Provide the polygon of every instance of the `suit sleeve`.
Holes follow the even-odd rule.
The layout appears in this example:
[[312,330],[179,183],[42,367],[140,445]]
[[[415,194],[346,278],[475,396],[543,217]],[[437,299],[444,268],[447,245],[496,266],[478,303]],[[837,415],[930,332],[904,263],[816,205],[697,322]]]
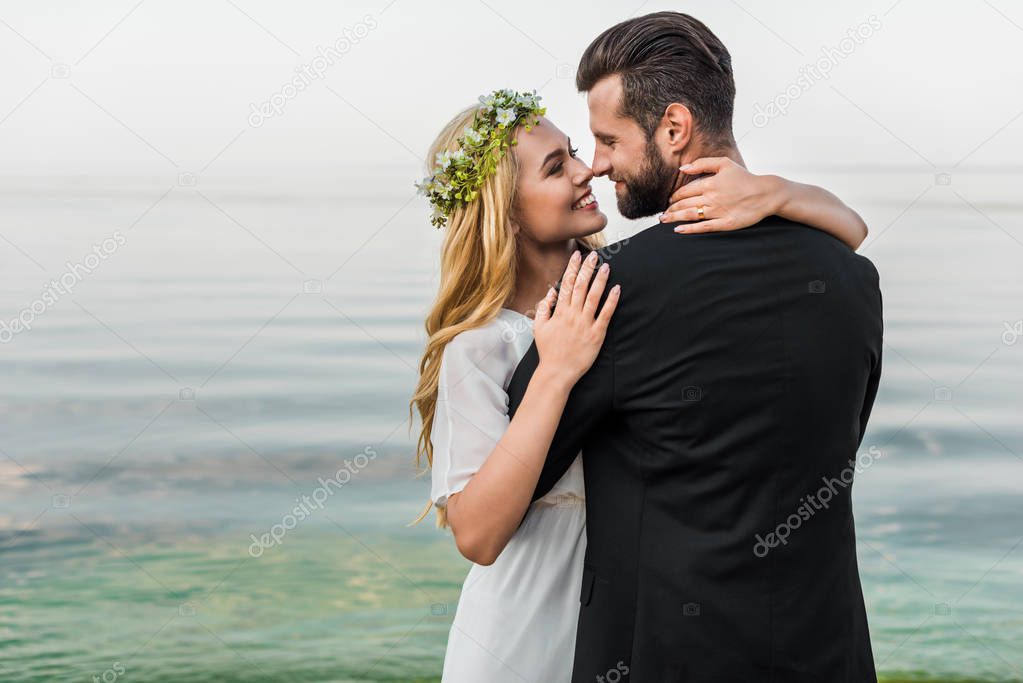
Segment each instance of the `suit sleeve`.
[[865,435],[867,425],[878,390],[882,371],[883,339],[883,313],[882,296],[878,284],[877,273],[874,269],[875,284],[878,300],[876,314],[877,337],[875,342],[876,352],[875,360],[868,379],[863,403],[860,414],[859,448]]
[[865,435],[867,424],[869,419],[879,386],[881,371],[881,352],[879,351],[875,365],[869,377],[863,405],[861,409],[860,416],[859,444],[861,444]]
[[[615,323],[613,319],[604,343],[593,366],[577,383],[570,393],[537,484],[532,497],[534,501],[547,494],[568,469],[580,451],[587,435],[597,422],[612,410],[614,373],[612,332]],[[540,359],[534,342],[517,367],[508,388],[509,402],[509,414],[512,418],[524,395],[530,380]]]

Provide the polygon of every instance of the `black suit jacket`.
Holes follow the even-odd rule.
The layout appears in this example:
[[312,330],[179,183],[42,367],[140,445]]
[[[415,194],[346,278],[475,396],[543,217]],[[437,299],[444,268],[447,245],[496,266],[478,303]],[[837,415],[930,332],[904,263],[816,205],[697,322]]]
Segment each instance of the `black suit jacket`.
[[[588,544],[585,558],[573,682],[626,679],[632,683],[862,683],[876,679],[858,571],[850,485],[881,369],[882,309],[877,272],[871,262],[825,233],[774,216],[746,230],[683,236],[664,223],[599,251],[611,267],[611,283],[622,284],[621,299],[598,359],[572,391],[533,498],[547,493],[581,449],[584,458]],[[534,345],[519,364],[509,387],[511,412],[518,406],[539,359]]]

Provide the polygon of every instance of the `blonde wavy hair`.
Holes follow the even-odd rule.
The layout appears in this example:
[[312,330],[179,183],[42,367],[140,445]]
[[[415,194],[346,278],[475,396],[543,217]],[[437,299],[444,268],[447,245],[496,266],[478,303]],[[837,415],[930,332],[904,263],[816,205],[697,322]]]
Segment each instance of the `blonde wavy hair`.
[[[485,325],[494,319],[513,293],[516,280],[517,248],[512,226],[516,198],[517,158],[512,147],[498,163],[495,173],[484,182],[476,199],[455,209],[449,216],[441,249],[440,287],[426,319],[427,343],[419,364],[419,379],[409,407],[410,419],[414,419],[414,411],[418,410],[421,422],[416,451],[416,466],[424,475],[433,464],[433,446],[431,437],[437,400],[439,372],[444,349],[458,334]],[[442,151],[456,151],[464,128],[471,125],[480,105],[474,105],[459,113],[445,126],[432,145],[427,156],[428,164]],[[597,233],[577,240],[591,250],[604,245],[602,234]],[[448,527],[445,508],[437,507],[437,527]],[[412,524],[416,524],[426,517],[433,505],[428,500],[423,510]],[[428,464],[428,469],[421,468],[424,455]]]

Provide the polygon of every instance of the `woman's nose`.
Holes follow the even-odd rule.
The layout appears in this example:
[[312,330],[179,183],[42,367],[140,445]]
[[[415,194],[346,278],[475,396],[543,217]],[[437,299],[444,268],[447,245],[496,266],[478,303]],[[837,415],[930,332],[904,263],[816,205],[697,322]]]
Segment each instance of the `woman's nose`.
[[589,182],[594,176],[592,169],[579,159],[577,173],[575,174],[574,183],[581,186]]

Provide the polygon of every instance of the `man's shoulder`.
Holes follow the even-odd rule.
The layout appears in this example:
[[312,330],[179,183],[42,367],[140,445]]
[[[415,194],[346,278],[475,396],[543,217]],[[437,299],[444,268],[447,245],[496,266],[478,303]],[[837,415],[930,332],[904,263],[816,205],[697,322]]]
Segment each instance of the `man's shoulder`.
[[634,274],[646,280],[660,269],[676,277],[698,276],[702,270],[720,263],[720,258],[732,261],[748,260],[762,265],[776,257],[780,262],[789,262],[795,251],[811,262],[828,262],[835,266],[853,269],[869,280],[878,281],[878,271],[869,259],[855,252],[835,237],[821,230],[777,216],[769,216],[752,226],[736,231],[681,234],[674,232],[674,228],[685,223],[677,222],[655,224],[629,237],[607,245],[599,250],[601,259],[610,263],[613,277],[629,279]]
[[598,251],[601,261],[611,263],[613,270],[623,266],[628,267],[640,265],[645,255],[658,250],[659,246],[663,247],[663,242],[672,236],[676,236],[666,224],[656,224],[629,236],[601,247]]
[[803,225],[777,216],[768,216],[752,226],[739,230],[718,232],[681,234],[674,231],[677,226],[694,225],[699,222],[681,221],[654,224],[628,237],[603,247],[600,251],[602,255],[634,254],[652,250],[660,250],[667,246],[685,251],[692,249],[709,249],[726,242],[737,244],[748,241],[755,236],[759,238],[769,233],[774,234],[789,232],[799,233]]
[[647,270],[655,263],[668,258],[678,265],[683,263],[687,256],[725,249],[753,249],[763,233],[773,229],[785,230],[799,225],[777,217],[770,217],[757,224],[739,231],[686,234],[676,233],[674,229],[686,222],[657,223],[621,240],[602,247],[599,252],[602,259],[611,262],[612,270]]

